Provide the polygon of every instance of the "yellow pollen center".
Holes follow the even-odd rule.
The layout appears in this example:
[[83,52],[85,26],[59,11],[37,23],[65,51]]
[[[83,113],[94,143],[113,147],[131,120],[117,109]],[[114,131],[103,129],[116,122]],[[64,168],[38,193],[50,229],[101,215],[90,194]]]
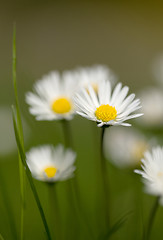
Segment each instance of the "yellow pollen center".
[[117,112],[115,108],[116,107],[113,107],[108,104],[104,105],[102,105],[96,109],[95,113],[95,117],[96,116],[98,120],[102,120],[103,122],[107,122],[112,120],[116,120],[115,119],[117,116]]
[[44,171],[46,174],[48,178],[50,178],[54,177],[57,171],[57,168],[53,167],[48,167],[44,169]]
[[62,114],[70,112],[71,108],[72,108],[71,103],[68,99],[64,98],[60,98],[56,100],[52,103],[52,107],[51,107],[54,112],[58,114]]

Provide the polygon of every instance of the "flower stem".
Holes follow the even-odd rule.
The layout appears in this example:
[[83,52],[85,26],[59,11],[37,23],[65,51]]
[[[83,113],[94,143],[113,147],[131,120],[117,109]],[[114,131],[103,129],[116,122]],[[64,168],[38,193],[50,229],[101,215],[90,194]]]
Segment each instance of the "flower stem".
[[150,238],[150,236],[152,228],[156,214],[159,204],[159,201],[160,197],[157,197],[154,204],[152,209],[151,210],[148,223],[146,234],[146,238],[144,239],[149,240]]
[[48,184],[49,200],[49,209],[50,221],[51,231],[54,239],[58,240],[62,240],[61,235],[60,233],[62,228],[61,226],[61,223],[59,211],[59,206],[57,196],[56,194],[55,183],[48,183],[47,186]]
[[[71,204],[75,211],[75,214],[79,222],[80,221],[82,223],[89,236],[92,238],[90,239],[94,239],[92,231],[89,225],[89,222],[86,217],[83,210],[82,209],[82,205],[81,207],[79,192],[78,188],[78,184],[76,174],[75,176],[72,180],[72,181],[67,182],[68,186],[67,186],[69,190],[67,191],[72,193],[71,194],[73,203]],[[73,147],[73,144],[71,132],[69,124],[70,123],[66,120],[62,120],[62,125],[64,134],[65,144],[68,147]],[[76,225],[76,222],[75,223]]]
[[101,168],[102,176],[102,180],[104,195],[104,201],[105,213],[105,217],[106,229],[110,228],[109,227],[110,221],[109,213],[110,215],[109,206],[109,197],[108,186],[108,182],[107,169],[105,157],[104,158],[103,145],[104,139],[105,127],[102,127],[101,138]]
[[64,137],[65,145],[67,147],[72,147],[73,144],[71,132],[69,122],[66,120],[62,120],[62,125]]

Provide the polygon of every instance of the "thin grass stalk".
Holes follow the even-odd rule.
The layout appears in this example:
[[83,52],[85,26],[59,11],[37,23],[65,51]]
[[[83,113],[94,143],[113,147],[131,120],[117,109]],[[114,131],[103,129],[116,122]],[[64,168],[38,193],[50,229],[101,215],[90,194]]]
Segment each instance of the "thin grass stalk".
[[105,160],[103,149],[104,135],[105,131],[105,127],[102,127],[101,138],[101,165],[102,177],[102,181],[104,196],[104,202],[103,202],[105,210],[105,217],[106,229],[108,229],[110,225],[110,219],[109,202],[109,191],[107,171],[106,158]]
[[26,156],[24,150],[22,146],[21,140],[19,134],[18,128],[16,120],[15,111],[14,106],[13,109],[13,121],[15,136],[18,148],[20,155],[21,160],[24,167],[25,168],[27,177],[32,191],[40,213],[42,220],[42,221],[44,225],[48,240],[52,240],[48,225],[46,220],[44,212],[39,198],[37,191],[33,182],[33,179],[30,171],[28,166],[26,162]]
[[148,240],[150,239],[151,233],[151,232],[155,218],[158,208],[159,204],[160,197],[157,197],[151,210],[148,223],[147,228],[146,234],[146,238],[144,239]]
[[[23,149],[24,148],[24,144],[23,133],[22,125],[19,108],[18,99],[17,87],[16,80],[16,27],[14,24],[13,39],[13,81],[15,96],[16,111],[18,128],[19,133],[22,145]],[[24,239],[24,221],[25,203],[25,176],[23,166],[20,158],[20,154],[18,151],[19,165],[19,169],[20,183],[21,201],[21,217],[20,238],[22,240]]]

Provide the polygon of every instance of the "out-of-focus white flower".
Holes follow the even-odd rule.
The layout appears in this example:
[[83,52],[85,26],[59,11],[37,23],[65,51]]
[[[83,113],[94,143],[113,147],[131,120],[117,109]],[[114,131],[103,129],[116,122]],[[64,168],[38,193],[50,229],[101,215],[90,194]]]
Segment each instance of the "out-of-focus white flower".
[[146,138],[140,132],[135,129],[131,128],[123,129],[125,128],[116,127],[118,128],[112,129],[113,128],[106,129],[105,133],[104,144],[104,150],[106,158],[109,160],[118,167],[122,168],[133,167],[139,165],[141,157],[142,157],[144,152],[148,149],[149,145],[147,142]]
[[75,96],[74,99],[75,103],[79,110],[76,112],[80,115],[90,120],[97,122],[99,128],[100,127],[110,125],[118,125],[129,126],[132,124],[124,123],[124,121],[141,116],[141,113],[137,114],[131,114],[140,108],[141,108],[139,99],[134,100],[136,94],[132,94],[126,97],[130,88],[126,86],[122,88],[122,84],[118,83],[112,92],[110,81],[103,80],[99,86],[97,93],[89,83],[88,88],[81,89]]
[[[0,157],[4,158],[5,160],[5,156],[8,155],[17,150],[17,148],[14,133],[13,123],[12,118],[12,114],[11,107],[5,105],[1,105],[0,108]],[[23,120],[23,128],[25,135],[25,141],[27,141],[29,139],[30,131],[24,119]]]
[[29,91],[26,95],[26,100],[27,102],[30,106],[29,110],[31,114],[35,116],[37,120],[55,120],[64,119],[68,120],[72,119],[75,113],[75,109],[74,105],[73,100],[74,93],[77,87],[77,81],[75,81],[73,73],[69,71],[64,72],[61,76],[57,71],[54,71],[45,76],[40,80],[35,83],[34,88],[34,93],[30,92]]
[[145,191],[150,194],[155,195],[160,197],[160,202],[163,206],[163,147],[158,146],[153,148],[152,148],[152,152],[146,151],[144,155],[144,159],[141,160],[142,164],[142,170],[135,170],[135,172],[141,175],[142,175],[144,184],[145,184]]
[[74,71],[80,87],[84,87],[87,88],[89,84],[92,85],[92,86],[96,93],[98,90],[98,88],[101,83],[101,81],[105,80],[109,80],[113,85],[115,83],[117,78],[116,77],[113,73],[107,66],[101,65],[95,65],[91,67],[82,67],[78,68]]
[[33,177],[41,181],[49,182],[53,182],[62,181],[70,178],[73,177],[73,172],[74,174],[75,168],[74,163],[76,158],[76,154],[72,150],[68,149],[65,150],[63,146],[61,145],[54,147],[51,145],[44,145],[42,146],[33,148],[26,154],[27,162],[28,165]]
[[140,100],[141,98],[142,109],[144,116],[140,119],[137,121],[141,124],[145,126],[159,127],[159,126],[163,125],[163,105],[162,107],[163,99],[163,90],[156,88],[152,88],[152,87],[144,90],[139,94]]

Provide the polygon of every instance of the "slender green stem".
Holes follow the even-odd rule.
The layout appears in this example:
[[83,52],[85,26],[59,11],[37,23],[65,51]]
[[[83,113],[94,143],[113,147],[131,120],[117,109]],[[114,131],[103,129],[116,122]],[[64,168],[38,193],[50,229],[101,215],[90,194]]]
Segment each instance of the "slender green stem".
[[[82,223],[85,229],[88,233],[91,238],[91,239],[95,239],[94,238],[90,225],[89,227],[89,222],[85,215],[80,202],[79,192],[78,187],[77,178],[76,176],[71,180],[69,181],[68,186],[68,192],[70,192],[72,196],[73,204],[72,202],[72,207],[74,208],[76,215],[77,219]],[[66,120],[62,120],[62,125],[64,134],[65,144],[68,147],[72,147],[72,137],[69,122]],[[76,225],[76,222],[75,223]]]
[[159,201],[160,197],[157,197],[154,204],[152,209],[151,210],[148,223],[147,228],[146,234],[146,238],[144,239],[149,240],[150,238],[150,236],[153,225],[157,210],[159,205]]
[[45,216],[40,200],[34,184],[32,176],[28,166],[26,162],[26,158],[24,150],[22,146],[22,144],[19,133],[18,128],[16,121],[16,118],[14,112],[15,109],[13,107],[13,122],[15,134],[16,141],[17,143],[18,149],[22,163],[26,171],[26,174],[32,191],[36,202],[42,219],[47,235],[47,239],[50,240],[51,240],[51,237],[47,222]]
[[110,218],[109,215],[110,217],[109,204],[109,196],[108,183],[107,168],[106,161],[104,157],[103,149],[104,135],[105,131],[105,127],[102,127],[101,138],[101,166],[102,176],[102,180],[104,195],[104,199],[105,215],[105,219],[106,227],[108,230],[110,222]]
[[62,125],[64,137],[65,145],[67,147],[73,147],[73,143],[72,138],[70,127],[69,121],[65,120],[62,120]]
[[[20,137],[22,144],[23,149],[24,147],[24,143],[23,134],[22,123],[21,121],[19,108],[18,99],[17,87],[16,80],[16,28],[14,24],[13,39],[13,74],[12,72],[13,78],[13,82],[15,95],[15,99],[17,119],[18,129]],[[23,166],[19,155],[19,167],[20,183],[21,201],[21,217],[20,221],[21,221],[20,239],[23,240],[24,238],[24,220],[25,202],[25,176]]]
[[60,216],[59,205],[56,193],[55,184],[56,183],[48,183],[47,186],[48,184],[49,200],[49,211],[50,219],[51,231],[54,237],[54,239],[59,240],[63,239],[62,238],[61,233],[62,233],[62,229]]

